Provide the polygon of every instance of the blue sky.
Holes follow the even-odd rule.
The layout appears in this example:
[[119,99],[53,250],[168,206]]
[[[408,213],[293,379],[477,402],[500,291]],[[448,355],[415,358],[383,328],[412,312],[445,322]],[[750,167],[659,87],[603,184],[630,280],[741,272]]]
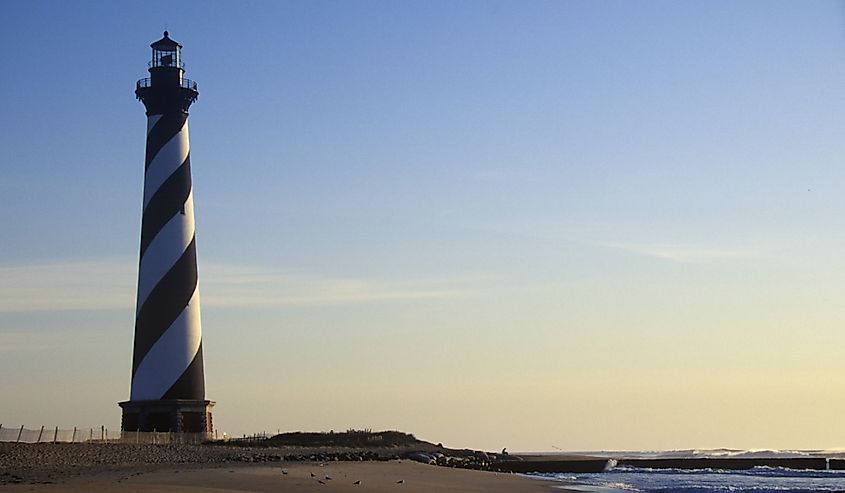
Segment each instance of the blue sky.
[[216,425],[231,434],[280,429],[400,428],[453,446],[545,450],[728,447],[812,448],[845,446],[845,439],[827,426],[845,411],[834,384],[845,371],[838,349],[845,343],[840,295],[845,275],[843,92],[845,85],[845,10],[836,2],[464,2],[6,2],[2,24],[4,103],[0,192],[0,395],[0,421],[16,425],[118,426],[117,401],[128,398],[145,127],[143,106],[133,98],[134,81],[145,76],[150,44],[166,29],[182,44],[188,77],[199,82],[200,98],[191,110],[191,137],[208,397],[217,400]]

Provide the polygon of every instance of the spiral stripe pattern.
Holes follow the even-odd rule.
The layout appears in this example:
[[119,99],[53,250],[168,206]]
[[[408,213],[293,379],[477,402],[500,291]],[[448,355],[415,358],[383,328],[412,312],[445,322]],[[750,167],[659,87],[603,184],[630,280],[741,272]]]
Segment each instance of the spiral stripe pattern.
[[158,115],[149,115],[147,137],[142,224],[131,395],[130,400],[204,399],[204,385],[199,291],[197,275],[194,216],[190,163],[190,147],[186,112],[176,111]]

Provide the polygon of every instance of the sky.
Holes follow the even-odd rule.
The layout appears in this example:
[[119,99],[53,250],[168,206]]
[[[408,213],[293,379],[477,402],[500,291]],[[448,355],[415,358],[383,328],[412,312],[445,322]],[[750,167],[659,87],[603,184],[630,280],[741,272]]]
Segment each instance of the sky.
[[845,430],[836,425],[845,413],[845,303],[845,4],[826,1],[528,1],[78,2],[5,0],[0,27],[3,108],[0,124],[0,422],[4,426],[119,427],[121,402],[129,396],[146,125],[143,105],[133,95],[135,80],[145,77],[150,47],[166,28],[182,45],[187,77],[198,82],[200,97],[191,108],[191,146],[207,397],[216,401],[215,427],[228,435],[296,430],[399,429],[447,446],[530,451],[643,450],[702,448],[803,449],[845,448]]

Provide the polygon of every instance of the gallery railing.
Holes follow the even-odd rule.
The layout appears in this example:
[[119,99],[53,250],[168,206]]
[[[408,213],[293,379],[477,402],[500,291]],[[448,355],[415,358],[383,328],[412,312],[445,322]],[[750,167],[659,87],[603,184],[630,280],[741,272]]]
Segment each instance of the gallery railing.
[[[182,78],[180,82],[180,86],[184,88],[194,90],[192,91],[197,91],[197,83],[190,79]],[[143,78],[138,80],[136,84],[136,89],[142,88],[146,88],[151,87],[151,78]]]

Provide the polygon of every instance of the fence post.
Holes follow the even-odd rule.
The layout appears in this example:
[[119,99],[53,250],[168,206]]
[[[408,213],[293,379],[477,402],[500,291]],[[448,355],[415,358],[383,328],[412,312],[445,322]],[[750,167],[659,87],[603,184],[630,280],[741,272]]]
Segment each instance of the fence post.
[[44,425],[42,425],[40,430],[37,442],[38,443],[42,442],[41,441],[44,429]]
[[53,443],[55,444],[57,442],[57,438],[58,428],[57,426],[55,427]]
[[78,427],[74,426],[71,443],[74,443],[75,441],[75,437],[77,432],[77,428]]
[[24,430],[24,425],[21,425],[21,427],[19,431],[18,436],[16,441],[19,442],[22,434],[23,428]]
[[89,441],[93,441],[93,428],[89,428]]
[[101,441],[103,441],[105,437],[105,430],[104,425],[101,425]]

